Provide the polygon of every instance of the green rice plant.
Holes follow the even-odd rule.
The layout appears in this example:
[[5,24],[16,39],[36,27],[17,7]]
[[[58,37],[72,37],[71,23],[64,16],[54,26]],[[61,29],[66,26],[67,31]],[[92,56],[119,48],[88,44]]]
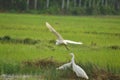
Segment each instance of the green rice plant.
[[[120,63],[119,65],[120,59],[119,60],[120,54],[120,23],[120,16],[62,16],[42,15],[20,14],[0,13],[0,41],[4,36],[6,40],[1,41],[0,44],[0,73],[3,74],[33,74],[43,75],[44,78],[48,79],[52,79],[54,80],[56,78],[61,79],[62,74],[66,74],[67,75],[75,74],[70,70],[70,74],[66,71],[62,73],[61,71],[56,71],[57,64],[53,66],[49,65],[50,66],[44,68],[40,67],[33,66],[23,66],[22,62],[28,61],[33,62],[40,61],[38,60],[44,59],[48,59],[48,58],[56,62],[57,63],[65,63],[70,61],[72,57],[68,54],[72,52],[74,53],[76,58],[75,57],[76,63],[77,63],[82,66],[91,78],[95,75],[90,74],[94,71],[94,68],[98,68],[100,74],[99,75],[101,74],[101,69],[105,70],[105,73],[109,73],[118,74],[120,73]],[[57,46],[55,45],[55,41],[56,37],[46,28],[45,23],[46,21],[50,23],[65,39],[68,39],[76,41],[80,41],[84,43],[83,45],[68,45],[71,51],[67,51],[64,47],[65,46]],[[22,44],[21,41],[31,43],[31,40],[36,40],[41,41],[33,45],[26,44]],[[51,74],[48,77],[47,74]],[[20,42],[18,45],[19,40],[20,38]]]

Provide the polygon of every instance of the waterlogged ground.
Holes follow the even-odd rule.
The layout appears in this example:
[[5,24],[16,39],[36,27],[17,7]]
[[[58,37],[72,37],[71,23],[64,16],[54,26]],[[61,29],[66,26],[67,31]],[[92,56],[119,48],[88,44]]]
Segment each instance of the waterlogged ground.
[[[120,80],[120,16],[55,16],[41,15],[19,14],[6,14],[2,13],[4,14],[0,14],[0,76],[0,80],[18,80],[37,80],[41,79],[46,80],[82,80],[81,78],[77,78],[74,72],[70,69],[64,71],[60,71],[56,70],[57,67],[61,65],[70,61],[72,57],[68,54],[72,52],[75,54],[75,59],[76,63],[84,69],[88,75],[90,79],[91,80]],[[76,41],[80,41],[84,43],[83,45],[68,45],[71,51],[67,51],[64,46],[57,46],[55,45],[55,41],[56,37],[46,28],[45,23],[46,21],[50,23],[65,39],[68,39]]]
[[42,76],[34,75],[36,76],[30,75],[9,75],[3,74],[0,76],[0,80],[45,80],[40,77]]

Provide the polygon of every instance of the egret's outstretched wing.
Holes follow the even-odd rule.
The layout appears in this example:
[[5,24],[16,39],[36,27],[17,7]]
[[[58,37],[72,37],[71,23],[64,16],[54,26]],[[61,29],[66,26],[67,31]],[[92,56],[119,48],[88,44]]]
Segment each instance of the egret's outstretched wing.
[[66,42],[72,44],[84,44],[81,42],[77,42],[69,40],[63,40]]
[[51,26],[48,22],[46,22],[46,26],[47,26],[49,30],[55,34],[59,40],[63,40],[62,36]]
[[64,64],[61,66],[55,69],[62,70],[72,67],[71,66],[71,62]]

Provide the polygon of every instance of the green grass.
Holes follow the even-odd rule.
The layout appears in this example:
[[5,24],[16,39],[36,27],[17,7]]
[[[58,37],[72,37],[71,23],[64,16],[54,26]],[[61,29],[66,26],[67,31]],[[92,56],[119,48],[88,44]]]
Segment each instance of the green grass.
[[[6,35],[11,37],[15,39],[22,39],[29,38],[35,40],[40,40],[40,42],[34,45],[16,43],[9,43],[5,42],[5,43],[0,42],[0,65],[5,65],[10,63],[13,67],[15,63],[20,65],[23,61],[31,61],[38,60],[46,58],[50,58],[52,56],[54,60],[60,63],[63,62],[68,62],[71,58],[72,57],[68,54],[72,52],[75,54],[75,59],[77,63],[81,62],[84,65],[88,63],[94,64],[101,68],[103,68],[107,70],[108,64],[111,69],[113,69],[110,71],[117,73],[119,73],[120,69],[120,16],[56,16],[40,15],[20,14],[6,14],[2,13],[1,15],[0,13],[0,37],[6,36]],[[46,28],[45,23],[46,21],[50,23],[65,39],[68,39],[76,41],[80,41],[84,43],[83,45],[69,45],[70,51],[68,51],[63,47],[65,46],[57,46],[52,42],[49,41],[53,41],[57,38]],[[1,68],[1,73],[5,73],[5,69]],[[119,48],[115,49],[110,48],[112,46],[116,46]],[[14,69],[13,72],[10,73],[14,73]],[[16,70],[15,72],[17,74]],[[19,70],[18,73],[20,72]]]

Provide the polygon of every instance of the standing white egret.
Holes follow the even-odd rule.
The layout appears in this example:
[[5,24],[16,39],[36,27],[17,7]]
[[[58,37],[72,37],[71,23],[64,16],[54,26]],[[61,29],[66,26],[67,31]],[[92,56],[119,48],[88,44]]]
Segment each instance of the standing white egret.
[[67,45],[68,43],[73,44],[83,44],[81,42],[77,42],[69,40],[64,40],[62,36],[51,26],[47,21],[46,24],[46,25],[49,30],[55,34],[57,38],[56,43],[56,45],[60,45],[61,44],[66,45],[64,46],[68,49]]
[[75,64],[74,58],[74,54],[72,53],[69,54],[72,56],[72,60],[71,61],[73,70],[76,74],[78,77],[83,77],[81,78],[89,79],[85,71],[79,66]]

